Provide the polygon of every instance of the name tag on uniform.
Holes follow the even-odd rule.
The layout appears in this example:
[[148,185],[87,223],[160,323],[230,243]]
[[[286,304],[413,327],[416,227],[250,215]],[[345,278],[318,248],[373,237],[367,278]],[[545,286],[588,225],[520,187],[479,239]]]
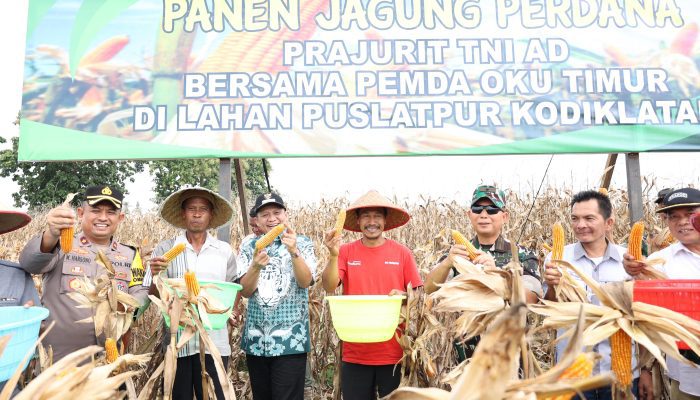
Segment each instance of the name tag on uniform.
[[77,274],[82,274],[83,272],[83,268],[79,266],[75,266],[71,267],[71,272]]

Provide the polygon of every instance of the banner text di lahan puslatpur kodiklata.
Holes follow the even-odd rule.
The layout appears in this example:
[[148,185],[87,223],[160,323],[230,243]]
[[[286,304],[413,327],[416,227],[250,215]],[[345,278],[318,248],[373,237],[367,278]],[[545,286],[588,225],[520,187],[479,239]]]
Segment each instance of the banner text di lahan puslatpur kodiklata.
[[[315,25],[324,30],[376,29],[383,30],[392,28],[411,29],[421,28],[431,29],[478,28],[482,21],[482,15],[494,15],[498,28],[505,29],[517,24],[529,29],[542,28],[585,28],[594,25],[602,28],[618,26],[683,27],[682,9],[672,0],[438,0],[329,0],[328,10],[314,16]],[[230,30],[243,31],[277,30],[287,28],[295,31],[300,29],[300,0],[214,0],[209,3],[205,0],[163,0],[163,12],[162,29],[166,32],[172,32],[175,21],[183,20],[185,31],[201,30],[205,32]]]
[[[634,104],[624,100],[603,99],[591,100],[546,100],[547,94],[552,90],[553,70],[519,70],[487,70],[480,75],[478,81],[482,92],[488,95],[506,94],[510,95],[539,94],[545,96],[532,100],[495,101],[482,97],[477,100],[469,100],[472,91],[466,71],[358,71],[355,76],[354,98],[347,98],[350,94],[341,75],[336,71],[283,71],[274,75],[267,73],[191,73],[185,75],[184,97],[195,102],[177,105],[177,116],[169,122],[166,106],[149,107],[139,106],[134,108],[135,131],[167,130],[169,123],[175,123],[179,131],[221,131],[258,129],[383,128],[395,129],[416,128],[440,128],[450,123],[461,127],[540,126],[589,126],[614,124],[696,124],[700,122],[697,99],[643,99]],[[557,72],[568,93],[588,95],[611,93],[634,93],[661,94],[670,92],[667,73],[661,69],[583,69],[565,68]],[[383,98],[370,101],[356,99],[367,95],[370,91]],[[406,96],[421,95],[419,99],[401,100]],[[210,99],[213,103],[200,103],[203,98]],[[334,100],[321,103],[322,98]],[[228,104],[225,99],[237,99]]]

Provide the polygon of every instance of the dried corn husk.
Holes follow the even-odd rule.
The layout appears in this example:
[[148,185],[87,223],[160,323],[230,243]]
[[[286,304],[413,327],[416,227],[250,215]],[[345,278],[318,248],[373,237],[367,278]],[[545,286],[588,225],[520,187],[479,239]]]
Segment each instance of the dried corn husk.
[[95,332],[98,337],[104,335],[118,340],[130,327],[133,320],[134,311],[140,306],[140,302],[127,293],[118,289],[114,279],[115,273],[112,264],[102,251],[98,251],[96,262],[104,267],[107,273],[98,277],[93,281],[85,277],[79,279],[75,291],[68,294],[77,303],[79,308],[93,308],[93,317],[76,322],[83,323],[95,322]]
[[[583,308],[585,317],[584,345],[591,346],[609,337],[620,329],[626,332],[638,345],[643,346],[666,369],[666,365],[662,352],[682,362],[691,363],[678,353],[676,341],[681,340],[686,342],[693,351],[700,354],[700,322],[670,310],[640,302],[633,302],[634,281],[618,282],[601,285],[581,272],[573,265],[566,265],[583,279],[600,301],[600,305],[585,304]],[[546,317],[542,327],[557,329],[570,328],[575,321],[577,303],[560,303],[543,301],[541,305],[530,305],[531,310]],[[564,336],[571,336],[571,328]]]
[[[171,399],[177,363],[177,353],[186,343],[196,335],[199,335],[200,342],[211,355],[214,360],[218,379],[222,386],[226,400],[236,398],[231,382],[228,378],[219,351],[210,338],[204,326],[210,326],[206,313],[226,313],[230,307],[225,307],[207,293],[208,290],[218,290],[214,285],[202,285],[199,292],[196,296],[188,290],[186,284],[183,279],[166,279],[159,275],[154,277],[154,282],[159,291],[160,297],[148,296],[162,312],[167,313],[170,319],[170,343],[168,347],[161,367],[157,369],[163,374],[164,384],[164,399]],[[177,340],[178,328],[181,328],[180,341]],[[210,379],[209,384],[213,385]],[[212,395],[214,391],[209,391]],[[149,388],[149,392],[153,389]]]

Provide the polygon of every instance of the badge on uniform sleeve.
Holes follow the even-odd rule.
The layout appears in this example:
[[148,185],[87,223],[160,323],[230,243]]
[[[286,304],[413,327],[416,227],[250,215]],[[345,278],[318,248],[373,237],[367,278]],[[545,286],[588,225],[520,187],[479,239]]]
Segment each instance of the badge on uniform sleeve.
[[123,281],[117,281],[116,283],[117,289],[123,292],[128,292],[128,288],[126,283]]
[[126,272],[122,271],[117,271],[115,274],[115,279],[120,280],[126,280],[128,279],[128,275]]
[[72,278],[69,282],[69,287],[73,290],[77,290],[80,286],[80,282],[78,278]]

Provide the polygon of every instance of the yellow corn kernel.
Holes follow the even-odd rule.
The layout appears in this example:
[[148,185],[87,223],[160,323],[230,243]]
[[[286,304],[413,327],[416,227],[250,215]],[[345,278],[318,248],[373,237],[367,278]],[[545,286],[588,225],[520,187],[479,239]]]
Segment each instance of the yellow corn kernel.
[[630,336],[621,329],[610,337],[611,355],[611,370],[615,373],[618,383],[621,387],[626,388],[630,386],[632,382],[632,345]]
[[112,363],[119,357],[119,353],[115,339],[111,338],[107,338],[105,344],[106,355],[106,359],[108,363]]
[[[594,361],[592,355],[589,353],[582,353],[577,356],[573,364],[570,366],[559,376],[558,381],[574,381],[590,377],[593,371]],[[543,397],[542,400],[570,400],[575,394],[574,390],[569,393],[553,396]]]
[[264,235],[259,239],[257,241],[255,245],[256,251],[260,251],[269,245],[283,232],[285,228],[285,224],[279,224],[273,228]]
[[60,246],[64,253],[71,253],[75,230],[73,226],[69,228],[65,228],[60,230]]
[[469,255],[470,260],[472,261],[478,257],[477,251],[471,242],[467,240],[465,236],[460,232],[456,230],[451,230],[451,235],[453,239],[456,244],[465,246]]
[[171,261],[175,258],[185,250],[186,246],[184,243],[178,243],[165,253],[161,256],[165,259],[166,263]]
[[334,236],[338,236],[342,235],[342,230],[343,232],[344,225],[346,218],[346,211],[345,209],[341,209],[337,216],[335,226],[336,235]]
[[563,227],[558,222],[552,226],[552,238],[553,242],[552,247],[552,253],[551,260],[561,260],[563,256],[564,247],[565,243],[565,235]]
[[643,222],[639,221],[632,226],[629,237],[628,244],[628,252],[633,256],[635,260],[640,261],[642,258],[642,241],[644,230],[644,226]]
[[200,287],[196,277],[196,274],[192,271],[185,271],[184,277],[187,289],[190,296],[194,297],[198,296],[200,291]]

